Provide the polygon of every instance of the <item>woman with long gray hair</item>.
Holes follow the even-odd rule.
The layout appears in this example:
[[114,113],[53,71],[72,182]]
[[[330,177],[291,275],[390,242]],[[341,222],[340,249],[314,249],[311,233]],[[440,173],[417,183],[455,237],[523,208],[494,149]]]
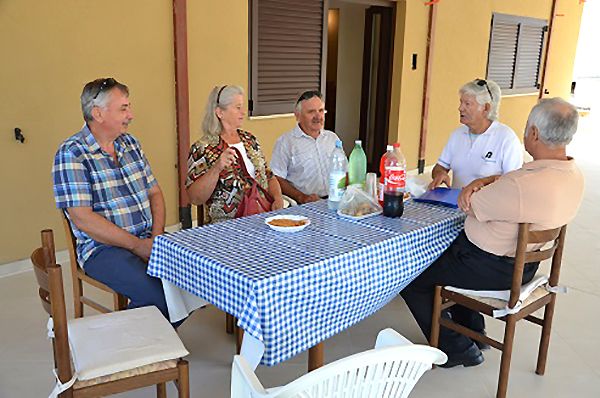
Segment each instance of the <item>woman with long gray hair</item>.
[[[498,176],[521,167],[523,162],[523,147],[512,129],[498,121],[501,96],[501,91],[499,86],[491,80],[476,79],[463,85],[459,91],[460,99],[459,113],[461,126],[452,133],[442,153],[432,171],[433,180],[428,188],[432,189],[444,184],[453,188],[461,189],[477,178],[492,176]],[[448,174],[452,170],[452,182]]]
[[[188,193],[193,204],[207,204],[209,221],[212,223],[234,218],[245,191],[251,188],[253,182],[241,170],[241,161],[250,175],[258,184],[269,192],[274,199],[271,211],[284,207],[279,183],[267,165],[265,157],[255,136],[248,132],[240,129],[245,116],[243,89],[238,86],[226,85],[213,88],[209,96],[202,125],[203,134],[199,140],[192,145],[188,161],[188,177],[186,183]],[[242,158],[238,158],[233,147],[237,149]]]

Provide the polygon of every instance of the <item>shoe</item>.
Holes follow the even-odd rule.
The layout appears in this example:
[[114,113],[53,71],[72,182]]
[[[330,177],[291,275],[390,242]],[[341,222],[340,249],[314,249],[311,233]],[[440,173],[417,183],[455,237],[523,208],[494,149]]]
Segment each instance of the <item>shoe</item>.
[[474,341],[474,342],[481,352],[482,351],[488,350],[492,347],[488,344],[483,342],[478,341]]
[[439,365],[440,367],[445,368],[450,368],[461,365],[466,367],[476,366],[484,362],[484,358],[480,350],[475,343],[473,344],[464,351],[462,353],[448,354],[448,359],[446,363]]
[[[489,344],[482,342],[474,340],[473,340],[474,342],[481,351],[488,350],[492,347]],[[484,331],[478,331],[478,333],[483,334],[481,335],[487,336],[486,332]]]

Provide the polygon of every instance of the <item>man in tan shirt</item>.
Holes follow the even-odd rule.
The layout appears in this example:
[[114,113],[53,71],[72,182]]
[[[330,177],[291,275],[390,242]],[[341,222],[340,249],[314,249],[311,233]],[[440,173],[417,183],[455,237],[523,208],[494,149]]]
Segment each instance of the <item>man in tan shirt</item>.
[[[467,214],[465,229],[442,255],[401,293],[422,331],[429,338],[431,326],[433,296],[435,285],[449,285],[461,288],[483,290],[510,290],[519,223],[532,223],[532,229],[548,229],[558,227],[568,223],[575,217],[583,195],[583,176],[571,157],[567,157],[565,147],[571,140],[577,128],[578,114],[574,107],[559,97],[540,101],[532,110],[527,121],[524,137],[525,148],[534,160],[525,164],[522,168],[501,176],[493,176],[475,180],[464,188],[459,197],[458,204]],[[442,367],[465,366],[474,366],[483,362],[483,356],[480,350],[484,345],[445,328],[440,329],[440,348],[449,355],[448,362]],[[442,314],[458,323],[483,333],[485,325],[481,314],[459,306],[455,306]],[[529,282],[536,273],[539,263],[525,264],[523,283]]]

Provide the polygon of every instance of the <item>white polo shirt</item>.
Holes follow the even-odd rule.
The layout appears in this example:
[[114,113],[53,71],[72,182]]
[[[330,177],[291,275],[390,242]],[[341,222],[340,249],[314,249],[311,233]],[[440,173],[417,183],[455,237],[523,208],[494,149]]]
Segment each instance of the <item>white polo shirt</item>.
[[319,136],[315,139],[303,132],[297,123],[295,128],[279,137],[276,142],[273,151],[270,166],[274,174],[291,182],[295,188],[306,194],[316,194],[322,197],[328,195],[328,187],[329,163],[331,154],[335,148],[335,144],[338,137],[333,131],[321,130]]
[[484,133],[477,135],[471,135],[467,126],[462,125],[453,131],[437,163],[447,169],[453,170],[452,187],[460,189],[476,179],[493,175],[502,175],[520,168],[523,163],[523,146],[511,128],[497,121],[493,121],[489,128]]

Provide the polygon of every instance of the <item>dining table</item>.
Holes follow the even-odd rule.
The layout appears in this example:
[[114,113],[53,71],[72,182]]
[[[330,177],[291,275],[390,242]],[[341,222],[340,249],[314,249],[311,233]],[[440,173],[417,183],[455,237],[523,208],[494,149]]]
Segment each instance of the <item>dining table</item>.
[[[328,208],[326,199],[316,202],[157,236],[154,242],[147,272],[163,281],[171,322],[183,319],[195,309],[208,303],[235,317],[244,334],[242,352],[255,368],[258,364],[273,366],[309,349],[309,371],[323,364],[323,342],[369,316],[397,297],[401,290],[431,264],[444,251],[463,229],[465,215],[461,210],[410,200],[405,203],[403,216],[390,219],[380,214],[363,218],[345,217]],[[266,218],[277,214],[305,216],[311,223],[301,231],[287,233],[273,230],[265,222]]]

